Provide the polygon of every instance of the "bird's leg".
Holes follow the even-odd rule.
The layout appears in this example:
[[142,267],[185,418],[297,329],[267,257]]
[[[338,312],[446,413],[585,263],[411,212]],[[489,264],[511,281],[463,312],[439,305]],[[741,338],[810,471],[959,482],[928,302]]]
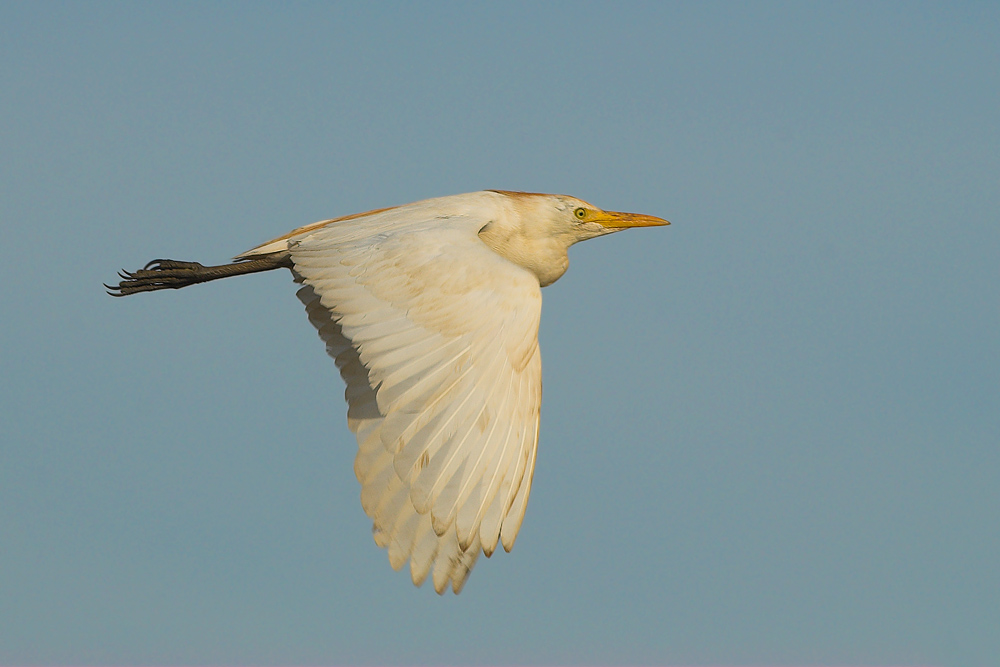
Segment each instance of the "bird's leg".
[[122,279],[117,286],[104,285],[112,296],[124,296],[136,293],[166,289],[177,289],[195,284],[233,276],[266,271],[282,268],[292,268],[293,264],[289,252],[281,251],[234,262],[226,265],[214,266],[204,266],[199,263],[159,259],[151,261],[143,268],[134,272],[122,271],[118,273]]

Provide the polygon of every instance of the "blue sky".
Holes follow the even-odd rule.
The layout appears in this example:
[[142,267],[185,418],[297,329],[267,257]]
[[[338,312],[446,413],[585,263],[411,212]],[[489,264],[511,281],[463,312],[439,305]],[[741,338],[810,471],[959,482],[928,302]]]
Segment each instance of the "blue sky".
[[[8,3],[0,6],[0,216],[4,246],[0,298],[0,660],[4,664],[325,664],[329,663],[988,664],[1000,654],[1000,68],[1000,12],[993,3],[712,3],[496,4]],[[545,374],[540,453],[529,510],[514,552],[480,560],[462,596],[439,597],[391,570],[359,505],[340,379],[301,310],[288,275],[277,272],[116,301],[100,285],[158,256],[217,263],[304,223],[379,207],[484,188],[568,193],[605,208],[665,216],[672,227],[624,233],[573,247],[568,275],[545,291],[541,337]]]

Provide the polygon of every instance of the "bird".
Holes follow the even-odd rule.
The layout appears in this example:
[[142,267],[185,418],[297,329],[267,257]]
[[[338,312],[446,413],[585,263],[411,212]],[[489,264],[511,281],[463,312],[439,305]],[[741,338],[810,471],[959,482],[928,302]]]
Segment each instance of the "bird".
[[374,542],[387,550],[390,564],[397,571],[409,562],[412,581],[419,588],[429,576],[437,593],[461,592],[481,552],[490,558],[499,545],[510,552],[524,518],[534,471],[539,433],[542,378],[538,334],[541,312],[541,289],[559,279],[568,270],[568,248],[578,242],[630,228],[670,225],[656,216],[606,211],[572,196],[497,190],[483,191],[430,199],[309,224],[248,250],[222,266],[157,258],[135,272],[119,271],[120,283],[105,288],[114,296],[179,288],[216,279],[283,268],[290,269],[307,314],[346,383],[347,421],[359,444],[353,468],[361,486],[361,506],[373,522]]

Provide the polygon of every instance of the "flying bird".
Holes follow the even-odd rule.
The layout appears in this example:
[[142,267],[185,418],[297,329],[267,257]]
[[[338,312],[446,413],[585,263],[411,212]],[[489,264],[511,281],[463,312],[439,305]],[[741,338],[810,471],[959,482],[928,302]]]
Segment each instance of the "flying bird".
[[347,419],[359,446],[354,466],[365,512],[372,519],[375,542],[387,550],[391,566],[398,570],[409,560],[412,580],[419,587],[430,575],[436,592],[461,591],[480,553],[490,557],[500,543],[510,552],[525,514],[537,452],[542,379],[538,337],[542,287],[552,284],[568,270],[568,248],[577,242],[629,228],[668,225],[654,216],[605,211],[574,197],[493,190],[438,198],[313,223],[253,248],[222,266],[159,259],[134,272],[120,272],[121,283],[106,288],[115,296],[182,287],[236,275],[288,267],[299,287],[297,294],[346,383]]

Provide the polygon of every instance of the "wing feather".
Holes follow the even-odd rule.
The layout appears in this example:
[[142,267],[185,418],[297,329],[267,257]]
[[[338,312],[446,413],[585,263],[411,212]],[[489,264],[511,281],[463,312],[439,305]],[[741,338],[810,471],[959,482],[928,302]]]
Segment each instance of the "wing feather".
[[510,423],[505,417],[514,377],[513,373],[509,375],[502,390],[504,398],[499,402],[497,412],[488,422],[489,431],[486,435],[483,446],[478,453],[471,456],[472,474],[461,481],[457,499],[456,527],[459,537],[460,545],[467,548],[474,536],[478,535],[483,515],[491,499],[490,494],[495,493],[494,483],[498,467],[504,463]]
[[388,550],[391,567],[399,569],[409,560],[412,580],[419,586],[430,576],[437,592],[460,591],[480,553],[492,554],[500,540],[509,551],[523,519],[535,459],[542,375],[536,339],[542,301],[536,276],[498,256],[478,239],[477,232],[487,221],[461,213],[442,219],[415,216],[418,205],[320,226],[287,240],[297,282],[304,283],[298,294],[347,385],[348,424],[359,440],[354,472],[362,485],[361,504],[372,520],[375,543]]
[[415,514],[418,518],[418,522],[414,544],[410,559],[411,567],[411,578],[416,586],[422,585],[434,564],[435,557],[438,551],[440,539],[433,530],[429,516],[425,514]]

